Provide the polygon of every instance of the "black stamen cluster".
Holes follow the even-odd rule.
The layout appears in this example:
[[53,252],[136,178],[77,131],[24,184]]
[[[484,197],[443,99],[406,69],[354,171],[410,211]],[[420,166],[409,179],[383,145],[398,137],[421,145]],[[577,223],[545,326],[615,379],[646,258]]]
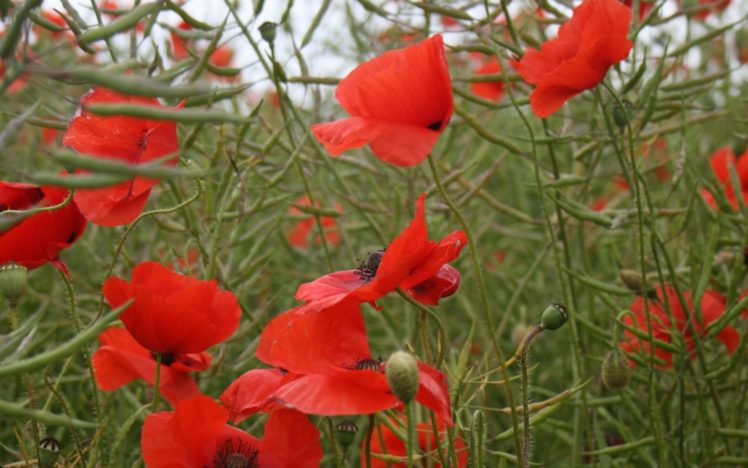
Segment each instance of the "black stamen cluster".
[[232,438],[226,440],[216,453],[213,459],[214,468],[258,468],[259,452],[249,444],[237,438]]
[[381,249],[369,254],[368,258],[364,261],[361,261],[355,272],[363,281],[367,282],[375,277],[383,256],[384,254],[384,249]]

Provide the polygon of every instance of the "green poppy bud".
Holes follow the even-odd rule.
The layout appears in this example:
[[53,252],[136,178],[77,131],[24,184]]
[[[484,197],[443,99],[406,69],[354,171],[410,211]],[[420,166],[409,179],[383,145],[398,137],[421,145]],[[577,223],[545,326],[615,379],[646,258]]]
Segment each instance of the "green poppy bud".
[[276,37],[277,24],[272,22],[267,21],[262,23],[259,27],[260,34],[263,40],[270,44],[273,44]]
[[418,390],[419,382],[419,373],[417,361],[411,354],[403,351],[397,351],[391,355],[386,364],[385,371],[390,387],[394,395],[401,401],[406,404],[413,400]]
[[49,467],[53,467],[61,449],[61,444],[55,437],[49,436],[40,440],[39,447],[39,452],[40,460],[39,466],[44,468]]
[[632,369],[624,353],[618,349],[612,349],[606,353],[604,360],[601,373],[601,377],[603,384],[606,388],[611,390],[625,388],[631,380]]
[[554,303],[549,305],[544,311],[541,318],[541,324],[544,330],[555,330],[564,325],[568,318],[568,314],[566,309],[563,305]]
[[353,421],[349,419],[345,419],[336,425],[336,431],[338,440],[342,446],[346,447],[350,446],[353,442],[358,431],[358,427]]
[[612,112],[613,117],[616,124],[619,128],[625,128],[629,122],[633,111],[633,107],[631,103],[627,100],[622,100],[620,106],[618,102],[613,105]]
[[27,283],[27,269],[23,266],[11,263],[0,267],[0,293],[7,298],[11,306],[15,306],[26,291]]

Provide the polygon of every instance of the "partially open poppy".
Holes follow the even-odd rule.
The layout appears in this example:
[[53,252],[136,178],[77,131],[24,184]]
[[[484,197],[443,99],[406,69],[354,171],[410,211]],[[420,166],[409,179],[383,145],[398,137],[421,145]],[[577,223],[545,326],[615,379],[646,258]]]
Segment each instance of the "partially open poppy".
[[172,361],[180,354],[199,353],[231,336],[238,327],[241,311],[234,295],[230,292],[220,289],[215,281],[204,281],[178,274],[155,262],[142,262],[133,269],[131,283],[114,275],[105,281],[102,290],[109,303],[114,309],[132,298],[136,301],[121,313],[120,318],[137,342],[152,352],[162,354],[162,361],[168,359]]
[[[392,392],[383,370],[383,363],[373,358],[369,345],[360,305],[354,301],[347,301],[322,310],[311,312],[305,311],[303,306],[283,313],[276,317],[263,329],[256,355],[262,361],[283,371],[253,370],[241,376],[228,387],[221,398],[235,420],[239,421],[261,408],[274,405],[286,406],[308,414],[337,415],[369,414],[391,408],[401,407],[401,403]],[[434,411],[442,421],[452,421],[446,375],[424,364],[419,362],[419,386],[415,400]],[[265,380],[265,385],[257,385],[260,380]]]
[[531,108],[538,117],[546,118],[553,114],[569,99],[587,89],[593,88],[603,80],[609,68],[627,57],[633,45],[627,36],[632,19],[632,11],[618,0],[586,0],[573,10],[572,18],[560,27],[557,38],[545,42],[539,51],[530,47],[519,62],[519,72],[527,82],[537,86],[530,96]]
[[[113,391],[138,379],[143,379],[151,385],[155,385],[156,362],[154,354],[138,343],[126,329],[119,327],[110,327],[100,334],[99,339],[102,345],[92,356],[92,362],[96,383],[99,388],[106,391]],[[205,352],[192,354],[179,354],[161,365],[159,380],[159,391],[172,404],[181,399],[190,398],[200,394],[196,383],[187,372],[204,370],[210,366],[211,356]]]
[[446,264],[456,258],[467,243],[467,235],[462,231],[452,232],[438,242],[429,240],[425,220],[424,207],[425,195],[421,194],[416,203],[416,214],[410,224],[385,250],[372,253],[357,269],[334,272],[323,276],[311,282],[303,284],[297,290],[296,299],[311,304],[317,303],[322,307],[350,298],[356,301],[374,304],[377,299],[399,288],[426,305],[437,305],[440,299],[455,292],[459,283],[459,272]]
[[[175,153],[179,150],[175,121],[160,121],[128,116],[102,116],[91,113],[85,106],[92,104],[111,104],[122,103],[162,107],[157,99],[124,95],[98,86],[81,97],[79,112],[72,119],[63,139],[63,144],[80,153],[104,159],[113,159],[135,165],[148,163],[175,154],[164,165],[176,166],[178,157]],[[105,226],[115,226],[130,223],[142,212],[152,188],[159,181],[138,176],[109,187],[93,189],[78,189],[75,194],[75,200],[85,217],[93,223]]]
[[174,412],[160,412],[146,416],[141,436],[141,446],[144,461],[149,468],[197,468],[252,467],[265,468],[288,467],[311,468],[319,466],[323,454],[319,441],[319,431],[305,416],[293,410],[281,409],[272,412],[266,422],[263,438],[259,439],[235,427],[227,425],[228,411],[205,395],[176,402]]
[[[61,251],[71,246],[84,233],[86,222],[74,201],[70,201],[67,205],[60,209],[33,214],[4,230],[0,229],[0,265],[13,262],[30,269],[49,263],[67,274],[67,268],[59,257]],[[55,187],[38,187],[34,185],[0,181],[0,219],[6,218],[2,213],[8,210],[27,210],[36,207],[47,207],[59,204],[67,198],[69,190]]]
[[[743,201],[748,201],[748,149],[738,160],[730,146],[725,146],[714,152],[710,158],[710,165],[721,186],[727,200],[733,208],[737,208],[738,204],[736,192],[730,175],[731,167],[736,173],[738,180],[741,185],[739,189],[742,195]],[[703,197],[712,208],[716,208],[717,204],[710,192],[703,188],[701,191]]]
[[[406,443],[385,424],[381,423],[375,427],[371,443],[371,451],[372,455],[371,468],[407,468],[407,462],[395,463],[378,458],[377,455],[384,455],[397,456],[405,458],[407,454]],[[418,439],[418,449],[424,455],[428,455],[429,466],[439,468],[443,467],[436,452],[437,448],[436,437],[431,424],[420,423],[415,427]],[[457,437],[454,442],[457,458],[457,467],[462,468],[467,467],[469,455],[463,438]],[[439,428],[439,440],[444,454],[448,444],[446,430]],[[396,427],[400,427],[404,434],[406,430],[405,423],[393,418],[392,422]],[[366,467],[366,460],[362,455],[361,463],[362,468]],[[366,442],[362,441],[362,454]]]
[[[289,206],[288,215],[297,216],[304,216],[304,218],[296,222],[293,228],[288,234],[289,243],[293,246],[305,249],[309,246],[309,238],[310,234],[315,228],[315,218],[311,215],[306,215],[298,208],[294,206]],[[340,234],[337,227],[337,222],[335,217],[327,216],[321,216],[320,220],[325,236],[326,242],[332,245],[338,245],[340,241]],[[296,200],[295,205],[302,206],[310,206],[309,197],[303,196]],[[316,234],[315,242],[320,244],[321,238]],[[335,209],[342,212],[342,207],[336,205]],[[315,202],[315,207],[319,204]]]
[[[691,357],[695,357],[696,338],[693,333],[691,325],[674,288],[667,286],[663,288],[659,286],[656,290],[656,298],[649,299],[648,303],[651,322],[648,322],[643,298],[638,296],[630,308],[632,314],[624,316],[623,323],[648,334],[651,326],[653,339],[667,343],[671,343],[674,330],[681,335],[686,349]],[[716,291],[705,290],[700,306],[703,322],[698,322],[693,308],[693,294],[689,291],[682,293],[692,315],[693,327],[700,336],[704,333],[708,325],[718,319],[725,312],[726,299]],[[626,340],[619,345],[625,351],[631,353],[640,353],[648,357],[650,353],[650,344],[647,337],[639,337],[629,330],[625,330]],[[730,353],[734,352],[740,341],[740,335],[732,326],[726,326],[716,337],[721,341]],[[672,366],[672,352],[663,348],[655,343],[654,355],[660,361],[654,365],[658,368],[668,368]],[[667,308],[668,306],[675,323],[671,323]]]
[[450,78],[441,35],[437,35],[405,48],[387,52],[358,66],[341,81],[336,90],[336,98],[352,117],[333,122],[313,125],[312,131],[319,142],[335,157],[347,150],[361,147],[368,144],[377,157],[393,165],[406,167],[416,165],[426,158],[454,112]]

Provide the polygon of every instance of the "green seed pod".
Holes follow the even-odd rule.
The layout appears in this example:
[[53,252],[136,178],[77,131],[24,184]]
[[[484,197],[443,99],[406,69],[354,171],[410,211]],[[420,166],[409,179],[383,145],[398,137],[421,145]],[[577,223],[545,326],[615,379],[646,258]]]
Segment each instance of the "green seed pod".
[[43,468],[53,467],[61,449],[61,443],[54,437],[50,436],[40,440],[39,447],[40,445],[39,454],[39,466]]
[[266,21],[259,26],[259,30],[262,38],[268,43],[272,45],[276,37],[277,24],[272,22]]
[[346,447],[350,446],[353,442],[358,431],[358,427],[351,419],[345,419],[336,425],[336,431],[338,440],[342,446]]
[[629,122],[633,111],[633,107],[631,103],[627,100],[622,100],[620,106],[617,101],[613,106],[612,111],[613,118],[616,124],[619,128],[625,128]]
[[388,360],[385,367],[385,372],[391,389],[395,396],[401,401],[406,404],[413,400],[417,392],[419,384],[419,372],[416,359],[409,353],[402,351],[397,351],[392,354]]
[[549,305],[544,311],[541,318],[541,324],[544,330],[556,330],[565,324],[568,318],[568,314],[566,309],[563,305],[554,303]]
[[602,367],[601,376],[603,384],[606,388],[611,390],[625,388],[631,380],[632,369],[624,353],[618,349],[611,349],[605,356]]
[[27,269],[20,265],[11,263],[0,267],[0,293],[7,298],[11,306],[15,306],[26,291],[27,283]]

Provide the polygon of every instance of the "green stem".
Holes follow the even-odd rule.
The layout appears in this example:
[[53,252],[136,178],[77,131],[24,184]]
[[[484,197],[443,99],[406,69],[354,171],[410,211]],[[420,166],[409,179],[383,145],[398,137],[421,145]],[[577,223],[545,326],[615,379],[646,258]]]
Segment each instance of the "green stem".
[[528,352],[531,341],[543,331],[542,325],[535,327],[526,337],[521,345],[520,364],[522,376],[521,384],[523,416],[523,442],[522,455],[520,467],[529,467],[529,459],[531,439],[531,434],[529,408],[529,387],[528,364]]
[[415,433],[415,412],[414,410],[415,406],[414,402],[410,402],[404,405],[407,415],[407,439],[406,443],[407,451],[407,468],[414,468],[414,462],[415,446],[417,439]]
[[375,424],[374,418],[374,414],[370,414],[368,417],[368,424],[366,437],[365,442],[365,464],[366,468],[371,468],[372,461],[371,454],[371,443],[373,435]]
[[335,436],[335,428],[332,420],[330,417],[326,417],[326,424],[328,435],[330,442],[333,454],[335,464],[336,468],[342,468],[343,466],[342,454],[340,452],[340,448],[338,444],[337,440]]
[[156,412],[158,409],[160,394],[159,388],[160,382],[160,374],[162,358],[162,353],[156,353],[156,365],[154,383],[154,395],[152,407],[152,412]]

